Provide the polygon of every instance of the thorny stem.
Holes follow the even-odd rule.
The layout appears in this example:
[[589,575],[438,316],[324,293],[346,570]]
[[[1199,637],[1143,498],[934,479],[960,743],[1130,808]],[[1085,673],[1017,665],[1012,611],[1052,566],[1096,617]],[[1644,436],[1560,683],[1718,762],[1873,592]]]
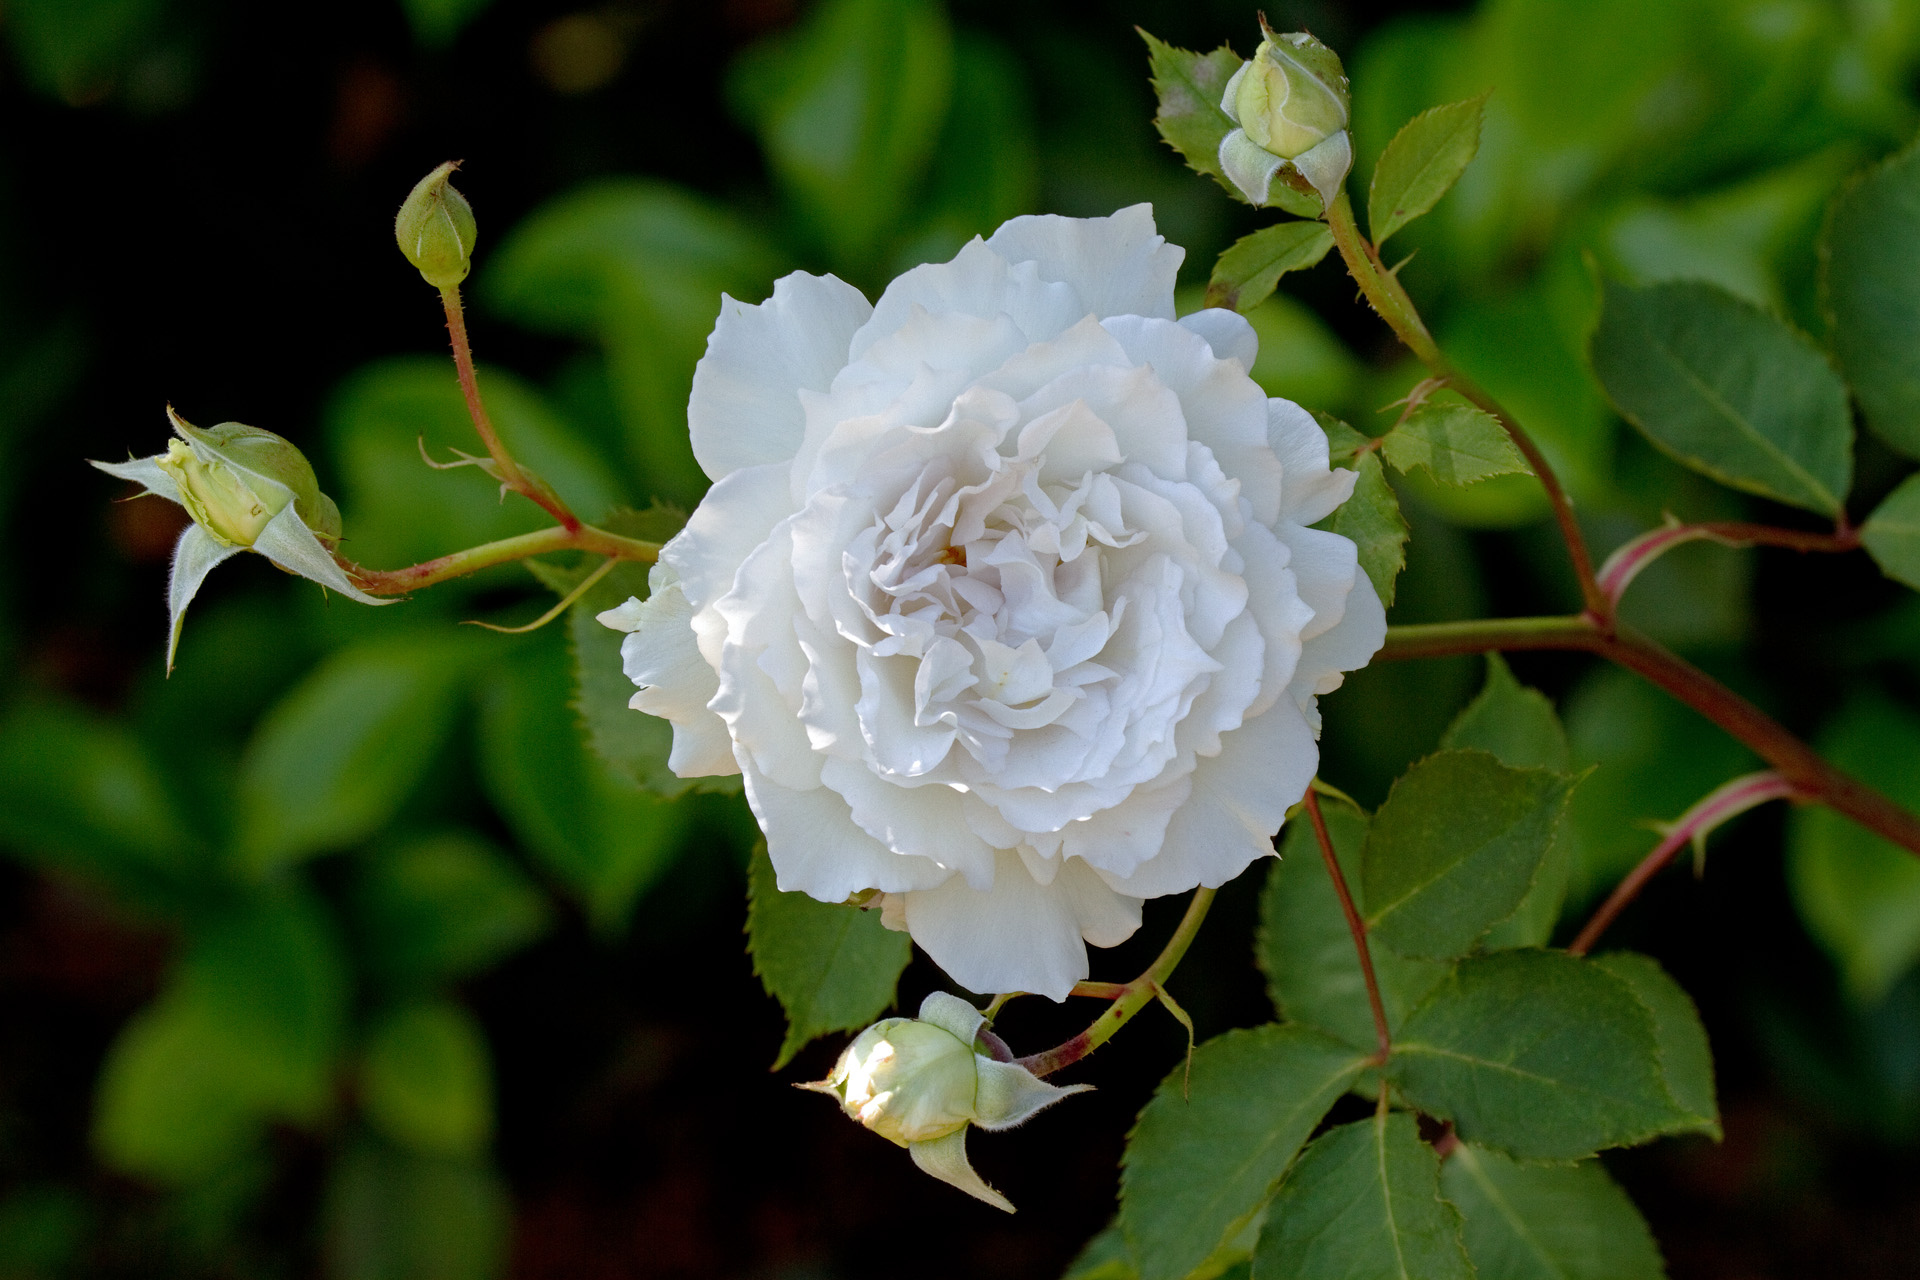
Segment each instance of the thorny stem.
[[456,552],[397,570],[371,570],[341,559],[342,568],[369,594],[384,596],[401,595],[497,565],[546,554],[575,550],[648,563],[658,558],[659,545],[629,538],[576,522],[574,528],[551,527]]
[[1860,547],[1859,535],[1843,518],[1832,533],[1795,530],[1742,522],[1670,523],[1625,543],[1606,560],[1599,571],[1599,586],[1613,606],[1617,606],[1629,584],[1646,566],[1671,549],[1688,542],[1704,540],[1732,548],[1766,545],[1804,552],[1847,552]]
[[1310,786],[1305,794],[1304,803],[1356,949],[1376,1030],[1378,1049],[1375,1060],[1384,1065],[1391,1053],[1391,1038],[1367,937],[1367,927],[1357,911],[1348,885],[1327,829],[1315,790]]
[[[1081,1060],[1108,1041],[1118,1030],[1149,1004],[1163,995],[1162,985],[1175,970],[1197,934],[1215,896],[1214,888],[1197,889],[1181,922],[1157,958],[1142,975],[1119,987],[1109,1007],[1082,1033],[1050,1049],[1017,1059],[1018,1064],[1038,1076],[1043,1077]],[[1097,994],[1091,991],[1081,993],[1080,986],[1092,987],[1096,984],[1079,984],[1074,994]]]
[[451,286],[440,291],[460,386],[473,424],[495,465],[498,478],[506,487],[523,495],[543,508],[567,531],[574,532],[582,527],[579,520],[544,480],[522,468],[509,453],[494,427],[479,392],[458,286]]
[[1702,841],[1718,824],[1770,800],[1802,798],[1799,791],[1776,771],[1762,771],[1732,780],[1700,800],[1676,821],[1659,844],[1624,878],[1568,947],[1569,953],[1578,956],[1587,954],[1607,929],[1649,881],[1689,844]]
[[1920,819],[1876,790],[1834,767],[1766,713],[1704,672],[1631,628],[1615,625],[1605,629],[1588,615],[1497,619],[1389,628],[1387,639],[1376,661],[1500,650],[1543,649],[1590,651],[1633,671],[1707,717],[1768,762],[1803,798],[1819,801],[1862,826],[1920,856]]
[[1406,346],[1433,374],[1497,420],[1524,456],[1547,495],[1564,540],[1586,609],[1598,619],[1612,619],[1612,606],[1598,585],[1587,546],[1567,495],[1550,463],[1518,421],[1489,393],[1447,361],[1394,272],[1385,267],[1374,246],[1359,233],[1349,199],[1343,191],[1326,214],[1327,223],[1349,271],[1369,303]]

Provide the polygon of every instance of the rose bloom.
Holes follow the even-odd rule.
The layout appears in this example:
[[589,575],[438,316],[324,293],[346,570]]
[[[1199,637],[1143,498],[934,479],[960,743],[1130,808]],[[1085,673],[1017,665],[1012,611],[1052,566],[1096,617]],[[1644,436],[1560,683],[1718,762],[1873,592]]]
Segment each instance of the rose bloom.
[[653,570],[651,596],[601,615],[624,631],[623,668],[640,688],[632,707],[673,721],[672,769],[682,776],[740,773],[782,888],[834,903],[875,890],[887,926],[904,930],[959,983],[976,992],[1028,991],[1060,999],[1089,971],[1084,942],[1113,947],[1138,928],[1142,899],[1225,883],[1261,856],[1318,768],[1316,695],[1333,690],[1384,641],[1384,611],[1347,538],[1312,528],[1350,495],[1355,473],[1330,469],[1325,434],[1298,405],[1267,397],[1249,377],[1257,338],[1238,314],[1213,309],[1175,320],[1173,289],[1183,250],[1164,242],[1144,204],[1105,218],[1024,217],[894,281],[875,305],[840,279],[792,273],[757,307],[726,299],[694,381],[688,414],[694,453],[714,485]]

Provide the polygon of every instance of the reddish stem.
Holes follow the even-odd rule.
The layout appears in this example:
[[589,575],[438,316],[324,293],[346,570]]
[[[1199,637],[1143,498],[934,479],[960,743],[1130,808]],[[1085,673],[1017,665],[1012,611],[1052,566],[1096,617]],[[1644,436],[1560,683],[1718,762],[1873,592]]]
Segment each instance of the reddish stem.
[[1629,628],[1619,626],[1607,631],[1590,615],[1564,617],[1507,619],[1392,628],[1377,660],[1517,649],[1579,650],[1596,653],[1644,677],[1714,722],[1773,766],[1804,798],[1821,802],[1865,828],[1915,854],[1920,854],[1920,818],[1865,784],[1837,769],[1767,714],[1690,663]]
[[514,460],[497,433],[480,395],[461,303],[457,286],[440,290],[459,382],[471,420],[495,465],[502,483],[542,507],[570,533],[580,529],[580,521],[542,479],[527,472]]
[[1370,952],[1365,923],[1357,911],[1324,821],[1316,793],[1310,785],[1303,800],[1354,943],[1362,973],[1376,1030],[1378,1048],[1377,1061],[1383,1064],[1391,1054],[1391,1037]]
[[1676,546],[1705,539],[1734,549],[1762,545],[1806,552],[1844,553],[1859,548],[1859,536],[1843,519],[1833,533],[1802,531],[1742,522],[1710,522],[1694,524],[1672,524],[1653,530],[1622,545],[1609,557],[1599,572],[1599,588],[1616,607],[1629,584],[1647,565]]
[[1575,956],[1585,955],[1652,878],[1672,861],[1680,850],[1734,816],[1771,800],[1800,798],[1801,793],[1781,775],[1771,770],[1736,778],[1700,801],[1679,818],[1662,841],[1624,878],[1586,924],[1567,950]]

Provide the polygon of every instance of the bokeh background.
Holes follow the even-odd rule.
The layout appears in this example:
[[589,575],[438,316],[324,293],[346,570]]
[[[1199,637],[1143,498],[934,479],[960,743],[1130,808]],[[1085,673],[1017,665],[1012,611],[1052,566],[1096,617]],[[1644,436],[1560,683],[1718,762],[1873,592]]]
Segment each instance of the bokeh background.
[[[782,1022],[753,975],[740,930],[751,824],[737,795],[650,796],[599,763],[575,732],[566,627],[510,638],[454,624],[527,621],[552,599],[514,565],[379,611],[352,606],[244,556],[210,578],[165,680],[163,582],[181,516],[83,465],[162,448],[168,401],[195,423],[253,422],[301,443],[345,512],[350,555],[386,567],[534,526],[472,471],[428,472],[416,451],[469,443],[433,296],[393,250],[390,216],[418,175],[456,157],[482,229],[469,311],[486,389],[506,436],[582,511],[698,500],[683,401],[722,290],[757,301],[787,269],[832,270],[868,290],[1023,211],[1092,215],[1146,199],[1186,259],[1191,306],[1217,252],[1259,221],[1158,143],[1137,24],[1186,47],[1255,43],[1252,8],[1225,0],[612,0],[354,0],[299,8],[209,0],[9,0],[0,16],[0,963],[0,1277],[1057,1277],[1111,1212],[1124,1130],[1184,1040],[1151,1013],[1080,1073],[1101,1090],[973,1151],[1023,1211],[1009,1220],[913,1172],[902,1154],[787,1087],[831,1063],[832,1042],[771,1075]],[[1920,8],[1913,0],[1508,0],[1422,5],[1268,2],[1276,27],[1307,26],[1347,54],[1362,165],[1414,110],[1495,87],[1482,157],[1438,212],[1405,234],[1408,282],[1457,360],[1518,410],[1559,464],[1603,549],[1660,518],[1795,517],[1710,487],[1657,456],[1612,415],[1582,364],[1593,272],[1709,278],[1820,333],[1814,236],[1844,176],[1914,135]],[[1676,1278],[1912,1276],[1920,1208],[1920,866],[1834,821],[1765,811],[1719,835],[1702,873],[1669,872],[1626,917],[1617,938],[1659,955],[1700,1000],[1718,1056],[1727,1141],[1673,1141],[1609,1161],[1652,1221]],[[1630,615],[1909,803],[1920,802],[1920,605],[1864,561],[1690,546],[1646,573]],[[1754,762],[1692,713],[1590,659],[1539,655],[1514,667],[1560,701],[1578,762],[1600,766],[1575,801],[1576,917],[1691,801]],[[1401,486],[1414,531],[1396,622],[1568,607],[1563,556],[1527,483],[1494,481],[1463,492]],[[1416,377],[1329,258],[1258,309],[1263,384],[1371,430]],[[1327,702],[1326,776],[1371,803],[1474,691],[1481,664],[1466,658],[1372,669]],[[1259,870],[1228,890],[1174,988],[1205,1034],[1272,1016],[1249,956]],[[1068,1035],[1084,1012],[1022,1001],[1002,1023],[1018,1047]],[[1129,977],[1171,923],[1161,903],[1134,944],[1096,959],[1096,977]],[[1868,510],[1902,469],[1863,437],[1856,510]],[[920,960],[901,985],[908,1006],[942,979]]]

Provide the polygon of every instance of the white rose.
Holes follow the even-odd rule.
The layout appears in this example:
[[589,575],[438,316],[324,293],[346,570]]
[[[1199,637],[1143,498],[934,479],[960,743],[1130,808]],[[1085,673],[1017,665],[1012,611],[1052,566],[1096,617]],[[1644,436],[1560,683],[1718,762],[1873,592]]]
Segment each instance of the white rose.
[[653,570],[651,598],[601,615],[629,635],[621,648],[638,709],[673,721],[672,768],[682,776],[740,773],[783,889],[834,902],[877,889],[888,925],[906,930],[957,982],[977,992],[1029,991],[1060,999],[1089,972],[1084,942],[1113,947],[1137,929],[1142,899],[1225,883],[1261,856],[1318,767],[1316,695],[1334,689],[1382,644],[1385,614],[1349,539],[1310,528],[1350,495],[1354,473],[1329,468],[1325,434],[1299,406],[1266,396],[1248,376],[1257,340],[1244,318],[1214,309],[1175,321],[1172,288],[1184,251],[1163,241],[1144,204],[1105,218],[1024,217],[892,282],[876,306],[840,279],[792,273],[757,307],[725,298],[688,406],[694,453],[715,484]]

